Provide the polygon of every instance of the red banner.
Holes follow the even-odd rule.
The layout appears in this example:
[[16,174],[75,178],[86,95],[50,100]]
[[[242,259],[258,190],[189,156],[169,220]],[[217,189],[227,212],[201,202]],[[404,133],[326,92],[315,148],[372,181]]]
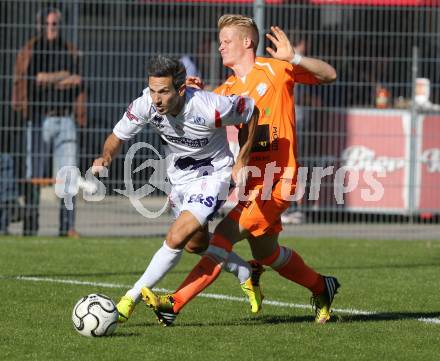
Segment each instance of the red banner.
[[379,6],[436,6],[440,6],[440,0],[310,0],[310,3],[314,4],[323,5],[356,5]]
[[[373,210],[387,212],[404,212],[408,207],[409,162],[406,158],[408,153],[409,143],[410,113],[406,112],[388,110],[384,111],[378,110],[349,110],[347,114],[345,148],[340,156],[344,166],[350,168],[352,173],[356,173],[358,180],[356,188],[345,196],[345,208],[355,210]],[[372,191],[371,182],[368,176],[376,178],[383,188],[383,195],[376,200],[367,200],[368,196]],[[382,173],[383,177],[378,178],[378,172]]]
[[428,211],[437,210],[440,206],[440,115],[436,114],[428,114],[421,118],[421,124],[419,138],[421,142],[418,148],[418,165],[416,181],[416,189],[417,193],[416,200],[416,204],[420,211]]

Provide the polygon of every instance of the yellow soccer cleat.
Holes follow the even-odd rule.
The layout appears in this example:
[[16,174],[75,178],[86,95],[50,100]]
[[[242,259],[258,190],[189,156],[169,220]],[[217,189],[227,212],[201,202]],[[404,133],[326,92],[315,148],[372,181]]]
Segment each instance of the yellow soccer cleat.
[[158,322],[164,326],[170,326],[175,320],[178,314],[173,311],[174,301],[172,295],[156,295],[153,291],[146,287],[141,289],[141,291],[143,300],[148,307],[152,308],[158,320]]
[[315,309],[315,322],[322,324],[326,323],[331,317],[331,305],[340,285],[337,279],[334,277],[323,276],[325,283],[325,292],[319,295],[312,296],[311,301],[312,307],[316,308]]
[[120,300],[116,306],[119,314],[118,321],[118,323],[125,323],[131,315],[133,312],[136,305],[135,301],[129,296],[125,295]]
[[248,262],[252,268],[252,273],[251,278],[245,281],[246,282],[240,285],[243,291],[248,298],[249,302],[251,306],[251,313],[258,313],[262,308],[262,302],[264,298],[260,285],[260,275],[266,270],[257,262],[253,260]]

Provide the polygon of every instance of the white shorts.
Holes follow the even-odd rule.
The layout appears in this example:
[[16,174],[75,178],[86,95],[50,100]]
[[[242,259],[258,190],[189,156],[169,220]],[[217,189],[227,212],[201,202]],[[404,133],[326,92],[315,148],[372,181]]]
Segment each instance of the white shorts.
[[229,193],[230,183],[214,177],[206,177],[187,184],[173,186],[169,196],[169,205],[176,219],[182,211],[186,210],[191,212],[203,227],[206,223],[210,220],[226,201]]

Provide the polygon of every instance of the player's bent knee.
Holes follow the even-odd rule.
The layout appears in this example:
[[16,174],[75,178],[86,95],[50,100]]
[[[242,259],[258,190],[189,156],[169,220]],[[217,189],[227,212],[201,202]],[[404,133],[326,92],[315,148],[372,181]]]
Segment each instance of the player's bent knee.
[[285,247],[280,247],[279,245],[276,250],[273,253],[273,254],[267,257],[262,259],[257,259],[259,260],[257,261],[266,266],[268,266],[275,270],[282,268],[285,264],[289,262],[290,258],[292,257],[292,253],[293,251]]
[[190,242],[185,245],[185,251],[189,253],[198,254],[200,254],[206,251],[208,247],[208,244],[195,244],[192,242]]
[[269,256],[264,258],[257,259],[259,263],[263,264],[263,265],[271,267],[277,259],[279,257],[280,251],[280,247],[277,247],[275,251]]
[[166,243],[170,248],[177,249],[183,249],[185,246],[187,242],[181,233],[177,231],[170,230],[167,234],[166,239]]

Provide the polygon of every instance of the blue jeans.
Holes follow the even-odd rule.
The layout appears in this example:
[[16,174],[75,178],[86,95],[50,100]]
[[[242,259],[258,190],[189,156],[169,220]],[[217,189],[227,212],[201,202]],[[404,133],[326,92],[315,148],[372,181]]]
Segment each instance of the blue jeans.
[[[64,166],[77,166],[77,144],[76,125],[72,116],[41,116],[32,121],[28,121],[27,126],[26,179],[39,178],[55,178],[58,170]],[[25,235],[34,235],[38,232],[39,222],[40,186],[29,183],[25,192],[25,204],[26,208],[24,220],[24,226],[23,231]],[[74,228],[75,216],[75,209],[69,211],[65,206],[62,199],[60,203],[59,226],[59,235],[66,235],[67,231]]]
[[0,153],[0,234],[6,234],[10,223],[10,211],[9,206],[17,199],[18,195],[17,186],[14,169],[14,161],[11,155],[4,153]]

